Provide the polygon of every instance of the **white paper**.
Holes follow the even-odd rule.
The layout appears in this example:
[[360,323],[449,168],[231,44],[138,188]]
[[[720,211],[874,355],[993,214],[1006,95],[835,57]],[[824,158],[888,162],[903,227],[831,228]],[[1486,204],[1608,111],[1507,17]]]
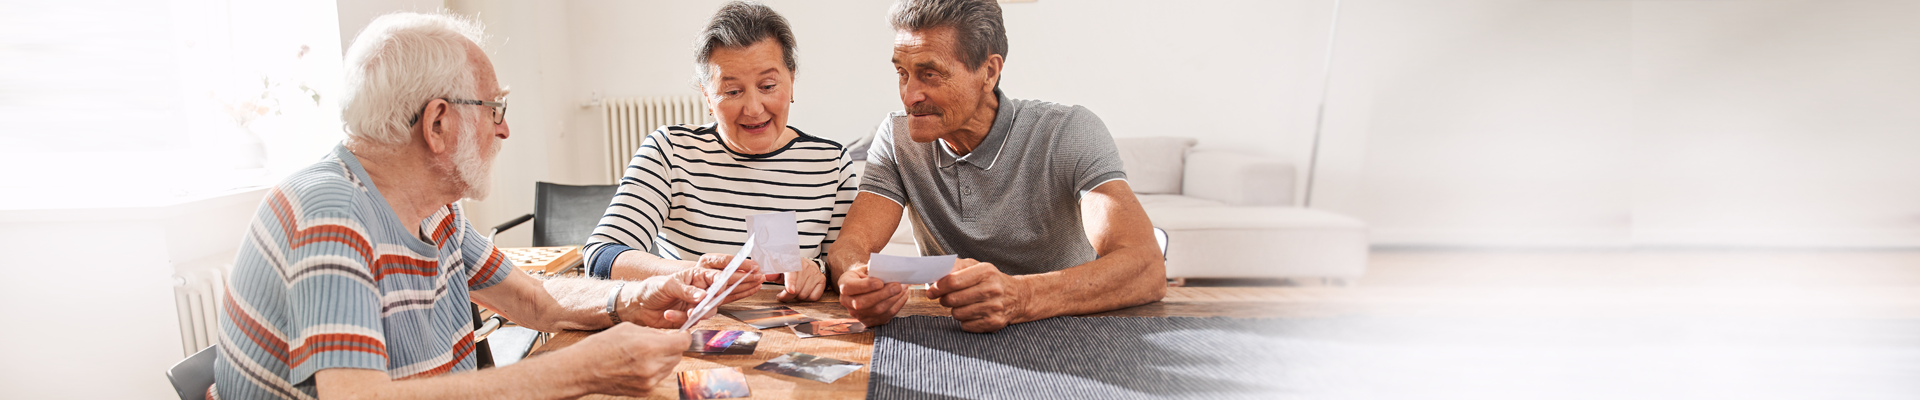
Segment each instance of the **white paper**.
[[[712,282],[706,290],[706,295],[692,308],[687,311],[687,319],[679,331],[686,331],[698,322],[698,317],[705,314],[710,308],[717,305],[717,299],[725,296],[720,295],[722,284],[726,282],[746,259],[746,255],[754,248],[754,238],[750,236],[739,251],[721,272],[719,281]],[[735,281],[725,289],[725,293],[730,293],[734,287],[751,276],[747,275]]]
[[949,255],[922,257],[904,257],[872,253],[868,262],[868,275],[888,282],[910,284],[930,284],[951,273],[957,260],[957,256]]
[[796,217],[794,211],[753,215],[747,217],[750,237],[758,243],[751,253],[751,257],[757,264],[763,274],[781,273],[798,271],[803,268],[799,250]]

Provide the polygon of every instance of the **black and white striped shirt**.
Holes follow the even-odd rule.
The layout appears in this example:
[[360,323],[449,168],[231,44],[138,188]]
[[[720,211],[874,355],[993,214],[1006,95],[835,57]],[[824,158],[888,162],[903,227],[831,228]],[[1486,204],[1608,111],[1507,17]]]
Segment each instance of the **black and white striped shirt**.
[[859,180],[850,167],[850,160],[842,144],[793,129],[799,136],[777,151],[756,155],[741,154],[726,148],[713,124],[702,126],[663,126],[650,134],[631,159],[617,193],[584,249],[591,275],[609,278],[613,261],[621,252],[632,250],[646,251],[667,259],[690,260],[707,253],[735,254],[747,239],[745,216],[786,211],[796,212],[801,257],[819,257],[833,241],[858,190]]

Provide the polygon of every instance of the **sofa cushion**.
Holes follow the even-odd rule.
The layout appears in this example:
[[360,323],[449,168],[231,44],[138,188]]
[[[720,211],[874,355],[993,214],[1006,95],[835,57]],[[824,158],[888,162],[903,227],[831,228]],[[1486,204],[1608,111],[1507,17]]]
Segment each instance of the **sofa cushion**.
[[1114,139],[1127,176],[1128,184],[1134,192],[1145,194],[1181,194],[1185,157],[1188,150],[1196,143],[1196,139],[1177,137],[1125,137]]
[[1278,160],[1223,151],[1203,151],[1192,151],[1188,154],[1181,195],[1216,200],[1235,206],[1285,206],[1294,204],[1293,193],[1295,172],[1293,166]]

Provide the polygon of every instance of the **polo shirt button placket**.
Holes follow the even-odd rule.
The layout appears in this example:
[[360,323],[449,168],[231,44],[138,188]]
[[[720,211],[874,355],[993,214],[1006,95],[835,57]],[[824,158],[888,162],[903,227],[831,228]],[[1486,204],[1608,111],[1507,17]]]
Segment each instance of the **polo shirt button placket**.
[[972,171],[968,169],[959,169],[957,176],[962,196],[959,202],[959,211],[962,213],[962,222],[973,222],[974,216],[969,207],[971,194],[971,176]]

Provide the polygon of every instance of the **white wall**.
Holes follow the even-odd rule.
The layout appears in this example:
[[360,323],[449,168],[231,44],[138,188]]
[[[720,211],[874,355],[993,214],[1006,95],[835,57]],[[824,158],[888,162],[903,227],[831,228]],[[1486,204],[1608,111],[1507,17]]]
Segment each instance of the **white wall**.
[[[1174,3],[1163,2],[1049,0],[1002,5],[1011,40],[1003,87],[1010,96],[1085,105],[1102,117],[1116,136],[1178,135],[1200,137],[1202,147],[1232,147],[1304,163],[1324,56],[1330,0]],[[800,69],[791,124],[813,134],[844,141],[871,134],[885,113],[902,108],[891,63],[892,32],[885,20],[890,0],[836,1],[775,1],[765,2],[792,22],[799,43]],[[595,91],[610,96],[695,94],[689,83],[692,40],[722,1],[645,2],[578,1],[570,3],[576,92],[583,102]],[[598,127],[592,115],[584,110],[576,116],[576,126]]]
[[[1388,245],[1552,246],[1707,245],[1920,246],[1920,189],[1910,189],[1920,167],[1896,153],[1915,144],[1914,121],[1897,111],[1913,103],[1916,28],[1900,22],[1914,13],[1908,2],[1756,0],[1733,2],[1482,0],[1343,0],[1336,20],[1333,0],[1164,3],[1160,2],[1050,0],[1003,5],[1012,42],[1004,87],[1012,96],[1086,105],[1103,117],[1116,136],[1197,136],[1202,148],[1223,148],[1279,158],[1308,169],[1322,85],[1326,85],[1327,113],[1310,205],[1361,217],[1371,224],[1376,243]],[[474,205],[476,225],[488,225],[530,209],[531,182],[600,183],[598,122],[592,111],[577,106],[593,97],[693,94],[688,82],[691,38],[721,1],[579,1],[514,7],[485,20],[507,41],[494,56],[518,98],[538,90],[542,100],[515,99],[515,138],[499,165],[497,209]],[[792,124],[811,133],[843,141],[867,135],[883,113],[900,108],[888,63],[892,35],[883,20],[889,0],[773,1],[767,3],[794,22],[802,57]],[[1322,81],[1329,33],[1338,21],[1330,79]],[[535,76],[506,76],[536,66]],[[540,43],[514,51],[515,40]],[[536,100],[542,110],[522,114]]]
[[[884,21],[888,1],[842,1],[769,1],[765,3],[789,19],[797,37],[799,63],[789,124],[815,136],[844,141],[871,134],[884,114],[899,107],[890,63],[892,34]],[[594,92],[610,97],[698,94],[692,83],[692,42],[722,1],[577,1],[569,4],[571,50],[574,57],[574,103],[589,101]],[[565,170],[573,174],[559,178],[580,183],[603,183],[599,157],[576,157]],[[590,109],[577,109],[572,121],[588,133],[598,132],[600,122]],[[585,155],[602,150],[598,142],[573,142]]]
[[[571,92],[572,63],[567,26],[567,4],[563,2],[534,2],[495,0],[449,1],[449,8],[454,12],[474,16],[487,26],[489,37],[486,45],[500,81],[510,88],[508,122],[511,135],[504,144],[493,169],[493,193],[484,201],[470,201],[465,204],[475,227],[485,232],[498,223],[533,211],[533,183],[537,181],[555,181],[554,160],[566,160],[594,153],[576,152],[568,140],[570,117],[580,108]],[[531,238],[531,223],[523,225],[496,236],[496,242],[503,246],[529,246]],[[584,136],[591,130],[579,130],[573,136]]]
[[1168,2],[1164,1],[1096,1],[1046,0],[1033,3],[1002,4],[1011,43],[1003,87],[1011,96],[1085,105],[1101,117],[1116,137],[1181,136],[1198,138],[1197,148],[1229,149],[1307,165],[1325,65],[1334,0]]
[[1852,246],[1920,246],[1920,158],[1914,155],[1920,144],[1920,111],[1920,24],[1920,3],[1905,1],[1636,2],[1633,11],[1635,46],[1633,69],[1636,163],[1631,173],[1636,243]]
[[230,264],[247,222],[265,190],[256,189],[181,199],[154,198],[130,201],[107,208],[0,210],[0,253],[7,254],[8,279],[0,280],[0,315],[14,327],[0,334],[0,351],[11,355],[0,363],[0,384],[11,398],[173,398],[174,392],[164,373],[184,357],[172,286],[175,278]]
[[1552,246],[1697,245],[1770,246],[1920,246],[1920,159],[1907,154],[1920,144],[1914,113],[1920,58],[1920,4],[1882,1],[1741,1],[1737,2],[1461,0],[1440,3],[1414,0],[1348,0],[1340,18],[1322,166],[1312,205],[1358,216],[1371,224],[1376,245]]
[[1629,63],[1633,38],[1628,19],[1631,2],[1473,1],[1440,2],[1356,0],[1344,2],[1337,38],[1321,173],[1317,179],[1312,205],[1354,215],[1369,223],[1376,244],[1610,245],[1623,243],[1631,219],[1626,157],[1632,130]]
[[[1104,118],[1116,136],[1198,136],[1202,147],[1236,148],[1304,164],[1310,143],[1331,7],[1329,0],[1197,4],[1170,7],[1162,2],[1058,1],[1005,5],[1011,43],[1004,87],[1012,96],[1086,105]],[[484,228],[531,210],[533,181],[575,184],[602,184],[598,115],[581,105],[597,95],[610,97],[696,94],[690,82],[693,38],[723,1],[586,1],[523,3],[478,0],[447,3],[456,12],[478,16],[496,39],[488,45],[503,82],[514,89],[510,119],[514,134],[496,165],[495,197],[468,205],[476,226]],[[799,44],[800,63],[791,124],[811,134],[847,142],[871,134],[884,114],[901,108],[890,62],[892,34],[884,19],[889,0],[777,1],[766,2],[792,22]],[[528,228],[502,234],[499,244],[527,245]],[[352,28],[343,3],[342,31]]]

